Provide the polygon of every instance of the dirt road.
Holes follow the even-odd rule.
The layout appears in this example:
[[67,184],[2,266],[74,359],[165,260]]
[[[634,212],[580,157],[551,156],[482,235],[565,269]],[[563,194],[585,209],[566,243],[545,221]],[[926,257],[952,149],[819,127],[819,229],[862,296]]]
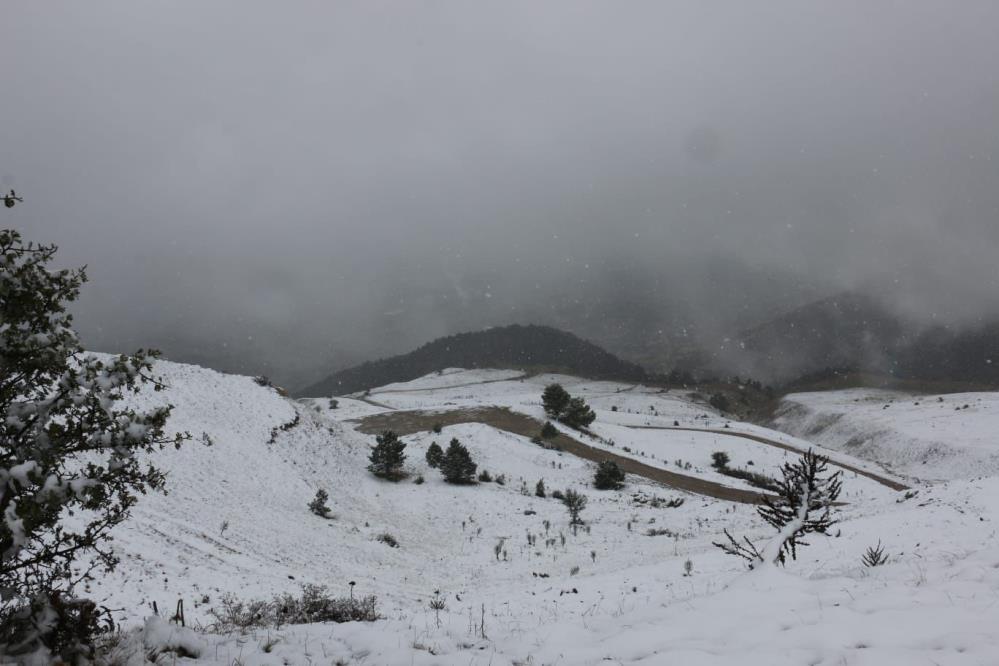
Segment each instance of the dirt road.
[[[538,435],[543,424],[534,418],[499,407],[482,407],[436,412],[419,410],[387,412],[354,419],[359,431],[369,434],[376,434],[389,429],[401,435],[430,430],[438,423],[444,426],[466,423],[482,423],[496,428],[527,437]],[[655,467],[630,458],[588,445],[570,436],[561,433],[551,441],[551,445],[581,458],[595,462],[610,460],[617,462],[622,470],[677,489],[728,501],[753,504],[760,503],[763,497],[761,492],[729,487],[721,484]]]
[[[796,447],[758,435],[741,432],[731,429],[703,428],[696,428],[677,426],[626,426],[633,429],[704,432],[747,439],[792,452],[797,453],[804,453],[804,451]],[[897,491],[908,490],[910,487],[895,480],[866,470],[830,459],[830,464],[855,473],[875,481],[887,487]]]

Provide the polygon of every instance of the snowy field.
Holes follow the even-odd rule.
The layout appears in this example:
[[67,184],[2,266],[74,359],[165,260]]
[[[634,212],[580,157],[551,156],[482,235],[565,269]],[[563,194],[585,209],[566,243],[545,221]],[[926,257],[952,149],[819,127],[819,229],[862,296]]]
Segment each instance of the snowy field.
[[776,427],[827,447],[875,461],[904,475],[927,480],[947,480],[999,474],[999,393],[986,392],[937,395],[917,395],[885,390],[854,389],[839,391],[791,394],[784,399],[775,418]]
[[[688,494],[631,475],[621,492],[592,489],[593,464],[482,424],[470,423],[405,437],[409,478],[399,483],[380,482],[365,470],[372,437],[355,431],[356,418],[395,409],[447,410],[496,405],[541,418],[540,391],[553,380],[586,399],[598,413],[592,445],[738,488],[746,485],[711,469],[711,452],[725,450],[736,466],[772,474],[794,454],[762,443],[720,433],[640,429],[628,426],[728,428],[807,447],[808,441],[727,420],[681,393],[553,375],[525,378],[515,372],[454,370],[350,397],[291,401],[247,378],[162,361],[157,368],[171,388],[139,401],[175,404],[172,428],[211,435],[214,446],[190,445],[156,455],[168,475],[169,496],[146,496],[115,536],[122,563],[115,575],[93,586],[90,594],[122,612],[129,633],[121,649],[142,664],[141,648],[183,643],[197,658],[161,655],[164,664],[583,664],[999,664],[999,478],[965,479],[900,493],[852,473],[845,474],[841,520],[832,537],[816,537],[785,570],[747,572],[744,564],[710,545],[726,529],[763,541],[771,532],[750,506]],[[210,632],[210,610],[226,593],[249,599],[296,591],[300,583],[322,583],[345,597],[353,580],[355,595],[376,594],[382,619],[373,623],[299,625],[232,636]],[[505,485],[448,486],[423,460],[432,440],[444,445],[454,436],[467,445],[480,468],[505,477]],[[532,494],[539,478],[549,490],[574,488],[589,496],[584,528],[573,534],[562,503]],[[170,609],[183,599],[190,631],[150,617],[152,603]],[[329,491],[333,520],[316,517],[306,507],[319,487]],[[862,553],[880,540],[892,559],[874,570],[861,566]],[[427,604],[437,589],[447,602],[439,621]],[[652,496],[685,501],[676,509],[649,505]],[[841,452],[836,459],[867,469],[879,469]],[[378,538],[390,533],[400,544],[393,549]]]

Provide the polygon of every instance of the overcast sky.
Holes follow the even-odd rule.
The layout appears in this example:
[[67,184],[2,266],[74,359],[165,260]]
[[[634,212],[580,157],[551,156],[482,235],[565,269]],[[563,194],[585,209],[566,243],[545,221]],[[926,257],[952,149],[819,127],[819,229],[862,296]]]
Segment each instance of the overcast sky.
[[91,267],[77,321],[88,345],[110,351],[153,344],[176,356],[300,380],[325,368],[404,349],[455,328],[542,318],[554,299],[613,292],[621,272],[658,279],[639,307],[667,309],[678,300],[697,303],[705,319],[776,298],[745,287],[779,279],[793,299],[850,288],[890,287],[895,306],[924,315],[969,318],[999,311],[999,5],[993,0],[786,2],[495,1],[357,2],[70,2],[7,0],[0,18],[0,187],[16,189],[26,200],[0,219],[34,240],[58,243],[62,262]]

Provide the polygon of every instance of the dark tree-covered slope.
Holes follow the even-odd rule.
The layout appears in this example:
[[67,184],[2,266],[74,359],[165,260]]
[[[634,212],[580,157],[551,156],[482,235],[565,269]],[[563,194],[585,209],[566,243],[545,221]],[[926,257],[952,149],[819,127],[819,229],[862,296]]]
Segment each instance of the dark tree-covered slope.
[[511,325],[439,338],[409,353],[366,363],[334,373],[325,379],[298,392],[302,396],[318,396],[341,395],[397,382],[408,381],[438,370],[450,367],[475,368],[507,368],[556,371],[597,379],[613,379],[625,381],[644,381],[647,377],[645,370],[638,365],[624,361],[599,347],[572,334],[549,327],[533,325]]

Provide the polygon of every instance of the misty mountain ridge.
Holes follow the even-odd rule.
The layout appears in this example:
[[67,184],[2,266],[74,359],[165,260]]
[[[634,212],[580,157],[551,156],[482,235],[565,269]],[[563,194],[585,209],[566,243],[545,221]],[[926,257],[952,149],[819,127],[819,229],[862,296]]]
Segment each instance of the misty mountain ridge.
[[405,382],[448,367],[477,368],[507,368],[529,370],[558,371],[592,378],[639,382],[648,379],[648,374],[641,366],[623,360],[598,346],[569,333],[546,326],[515,324],[438,338],[408,353],[366,363],[339,371],[299,392],[303,396],[343,395],[397,382]]
[[975,323],[927,324],[897,312],[881,299],[855,292],[847,292],[799,307],[736,335],[709,357],[687,359],[701,372],[739,373],[768,382],[792,383],[804,377],[814,377],[823,373],[841,375],[857,372],[905,380],[976,383],[990,386],[999,384],[999,321],[983,321]]

